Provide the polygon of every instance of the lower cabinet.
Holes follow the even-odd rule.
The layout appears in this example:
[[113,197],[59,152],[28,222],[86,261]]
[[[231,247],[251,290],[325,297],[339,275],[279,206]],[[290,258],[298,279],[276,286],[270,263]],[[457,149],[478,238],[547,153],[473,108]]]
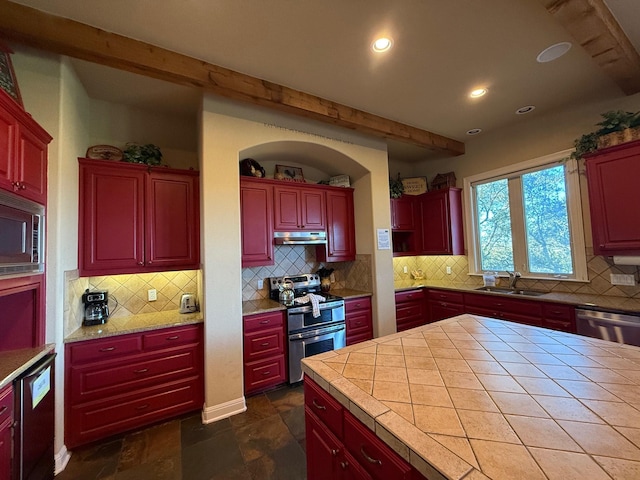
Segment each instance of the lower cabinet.
[[13,385],[8,385],[0,391],[0,479],[11,479],[12,436],[13,414],[14,397],[13,396]]
[[542,326],[542,302],[536,301],[507,298],[505,296],[488,294],[469,294],[465,293],[464,298],[465,308],[467,313],[475,314],[535,326]]
[[284,324],[284,315],[282,311],[277,311],[260,314],[250,315],[243,317],[243,349],[244,371],[244,383],[245,395],[259,392],[287,382],[286,342]]
[[65,420],[65,444],[71,448],[177,415],[202,408],[204,401],[203,350],[203,325],[190,325],[67,344],[65,348],[66,361],[65,372],[66,393]]
[[428,321],[433,322],[465,313],[463,293],[446,290],[440,290],[430,289],[427,291],[428,311]]
[[351,298],[345,300],[346,332],[346,345],[350,345],[372,339],[373,334],[371,297],[365,297]]
[[336,400],[307,376],[304,382],[305,400],[305,415],[307,466],[307,480],[345,480],[349,479],[402,480],[426,480],[423,476],[358,420]]
[[575,315],[575,307],[567,304],[551,303],[544,303],[542,309],[543,315],[542,322],[542,326],[546,328],[572,333],[577,333],[577,329]]
[[425,295],[423,289],[415,289],[395,293],[395,302],[397,331],[403,331],[423,325],[427,323]]

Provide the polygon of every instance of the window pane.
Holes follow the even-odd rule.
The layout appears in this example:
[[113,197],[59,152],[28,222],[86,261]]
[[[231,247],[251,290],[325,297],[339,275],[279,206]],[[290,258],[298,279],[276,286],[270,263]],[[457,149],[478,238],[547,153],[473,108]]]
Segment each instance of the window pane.
[[481,269],[498,271],[513,270],[514,264],[509,201],[508,182],[506,178],[494,182],[476,185],[475,189],[476,195],[477,219],[481,259]]
[[527,249],[530,272],[553,274],[572,274],[573,270],[565,180],[564,166],[560,165],[547,169],[522,175]]

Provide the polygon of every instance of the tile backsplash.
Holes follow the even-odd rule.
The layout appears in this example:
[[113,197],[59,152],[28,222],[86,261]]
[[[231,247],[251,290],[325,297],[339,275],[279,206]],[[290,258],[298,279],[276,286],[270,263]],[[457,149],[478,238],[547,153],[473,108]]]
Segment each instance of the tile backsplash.
[[[269,277],[308,273],[315,273],[323,266],[334,269],[333,273],[335,281],[332,285],[332,289],[346,288],[371,292],[372,279],[371,255],[357,255],[355,261],[350,262],[325,263],[316,261],[315,246],[283,246],[275,246],[275,265],[247,268],[242,269],[242,293],[243,301],[256,300],[268,298],[269,290],[267,281]],[[258,280],[264,280],[264,285],[263,289],[258,289]]]
[[[587,265],[589,282],[581,282],[523,279],[519,280],[518,284],[521,288],[551,292],[589,294],[615,296],[630,298],[640,298],[640,285],[630,286],[615,286],[610,284],[610,274],[630,274],[635,276],[638,282],[638,267],[634,266],[614,265],[610,257],[596,256],[587,254]],[[414,257],[397,257],[393,259],[394,275],[394,281],[408,280],[412,271],[420,269],[428,280],[467,285],[473,287],[482,285],[482,277],[468,275],[469,269],[467,256],[416,256]],[[451,274],[446,273],[446,266],[451,267]],[[408,273],[404,273],[404,266],[407,266]]]

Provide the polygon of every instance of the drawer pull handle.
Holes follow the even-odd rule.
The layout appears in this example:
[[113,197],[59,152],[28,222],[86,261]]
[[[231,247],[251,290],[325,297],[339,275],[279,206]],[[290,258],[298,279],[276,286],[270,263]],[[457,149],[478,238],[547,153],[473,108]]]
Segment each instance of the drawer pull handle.
[[270,320],[263,320],[258,323],[265,325],[270,323]]
[[179,339],[181,337],[178,335],[173,335],[175,336],[167,337],[168,342],[169,341],[171,341]]
[[150,405],[148,404],[143,404],[145,405],[141,405],[137,407],[136,406],[136,410],[143,410],[149,408]]
[[4,414],[7,410],[8,408],[6,405],[1,408],[0,409],[0,415]]
[[270,342],[265,342],[260,345],[264,347],[271,345],[270,344]]
[[364,447],[365,446],[361,446],[360,452],[367,461],[372,464],[382,465],[382,464],[381,460],[372,458],[365,452]]
[[313,406],[320,410],[326,410],[326,406],[318,404],[316,400],[317,399],[313,399],[312,404],[313,402]]
[[102,348],[98,351],[102,352],[108,352],[113,351],[117,348],[113,346],[112,347],[108,347]]
[[356,326],[358,326],[362,325],[362,322],[356,322]]
[[261,374],[264,376],[266,376],[270,374],[270,371],[266,371]]
[[149,370],[148,368],[144,368],[142,369],[134,370],[134,373],[139,374],[148,372]]

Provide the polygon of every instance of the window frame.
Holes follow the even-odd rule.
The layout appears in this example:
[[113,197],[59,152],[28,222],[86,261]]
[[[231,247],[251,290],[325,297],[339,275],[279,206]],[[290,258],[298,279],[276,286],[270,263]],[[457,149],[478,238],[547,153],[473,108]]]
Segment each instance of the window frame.
[[[468,252],[469,275],[481,275],[494,270],[483,271],[480,267],[481,258],[476,220],[477,216],[474,191],[474,185],[500,179],[519,177],[529,172],[564,164],[569,228],[574,270],[573,275],[550,274],[533,273],[528,271],[528,264],[525,226],[519,224],[525,221],[522,215],[523,203],[519,200],[513,203],[514,193],[509,189],[510,207],[519,211],[516,217],[512,211],[512,233],[515,270],[519,271],[523,278],[542,280],[583,282],[588,281],[587,265],[578,162],[570,156],[574,149],[569,149],[547,155],[463,178],[465,221]],[[521,192],[516,192],[522,198]]]

